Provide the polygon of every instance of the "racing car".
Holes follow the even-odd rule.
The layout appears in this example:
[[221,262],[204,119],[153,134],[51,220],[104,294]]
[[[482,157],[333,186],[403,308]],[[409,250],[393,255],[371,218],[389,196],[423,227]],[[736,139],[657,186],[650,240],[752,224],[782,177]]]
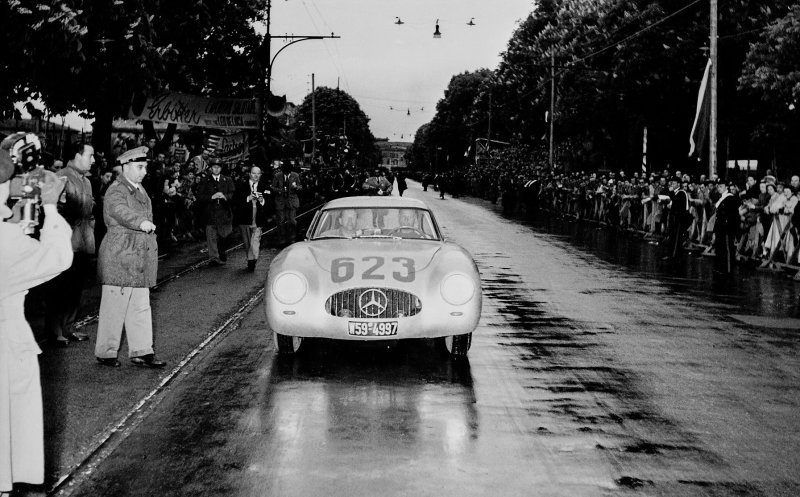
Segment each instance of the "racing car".
[[410,198],[369,196],[340,198],[328,202],[315,214],[304,240],[285,248],[272,261],[265,287],[265,306],[267,323],[273,332],[277,351],[281,354],[298,354],[306,338],[327,338],[340,340],[379,341],[419,338],[435,338],[451,357],[466,357],[481,312],[482,298],[479,272],[470,254],[460,246],[444,238],[432,212],[422,201]]

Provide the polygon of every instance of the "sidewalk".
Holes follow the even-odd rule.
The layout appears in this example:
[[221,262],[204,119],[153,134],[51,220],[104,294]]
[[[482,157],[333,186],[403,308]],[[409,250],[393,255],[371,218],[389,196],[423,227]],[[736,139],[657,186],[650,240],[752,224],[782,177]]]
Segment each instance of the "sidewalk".
[[[270,261],[279,249],[264,247],[255,272],[247,272],[243,249],[237,249],[228,254],[228,265],[220,267],[203,266],[163,285],[150,295],[153,312],[155,346],[158,356],[169,363],[163,371],[134,367],[127,359],[127,349],[124,343],[120,353],[121,368],[100,367],[94,356],[97,322],[92,321],[80,330],[90,335],[90,340],[71,344],[65,348],[45,348],[40,358],[44,407],[46,488],[67,474],[91,452],[108,432],[146,395],[150,392],[194,349],[245,301],[263,286]],[[181,252],[159,263],[159,280],[184,267],[208,259],[200,249],[204,244],[197,243],[184,246]],[[99,305],[99,285],[86,288],[80,317],[94,313]],[[41,327],[40,317],[32,323]]]

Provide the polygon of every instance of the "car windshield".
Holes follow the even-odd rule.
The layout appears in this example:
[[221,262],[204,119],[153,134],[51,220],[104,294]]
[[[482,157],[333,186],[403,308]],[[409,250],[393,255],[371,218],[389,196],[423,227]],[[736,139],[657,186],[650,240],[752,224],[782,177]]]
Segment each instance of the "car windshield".
[[414,208],[361,208],[347,208],[327,209],[322,211],[311,237],[312,240],[330,238],[388,238],[440,240],[429,210]]

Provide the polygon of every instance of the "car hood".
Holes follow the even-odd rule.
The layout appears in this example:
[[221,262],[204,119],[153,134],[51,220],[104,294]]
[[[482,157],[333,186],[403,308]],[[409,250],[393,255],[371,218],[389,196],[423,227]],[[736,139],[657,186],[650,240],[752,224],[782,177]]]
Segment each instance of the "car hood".
[[321,270],[330,272],[333,259],[347,257],[360,259],[366,257],[381,257],[388,261],[395,257],[412,258],[417,271],[423,271],[429,266],[437,254],[444,249],[445,243],[438,241],[410,240],[381,240],[371,239],[359,240],[329,240],[305,243],[307,250]]

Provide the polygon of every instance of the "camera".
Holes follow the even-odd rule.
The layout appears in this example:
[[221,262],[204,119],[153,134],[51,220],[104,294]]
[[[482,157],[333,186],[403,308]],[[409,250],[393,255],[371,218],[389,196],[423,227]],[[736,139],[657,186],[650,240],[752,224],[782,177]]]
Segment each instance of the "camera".
[[7,136],[0,145],[8,150],[15,168],[15,173],[9,184],[11,207],[13,215],[10,222],[20,224],[24,234],[33,235],[39,223],[39,208],[41,204],[41,188],[40,183],[44,181],[44,169],[39,166],[42,146],[38,136],[32,133],[18,132]]

